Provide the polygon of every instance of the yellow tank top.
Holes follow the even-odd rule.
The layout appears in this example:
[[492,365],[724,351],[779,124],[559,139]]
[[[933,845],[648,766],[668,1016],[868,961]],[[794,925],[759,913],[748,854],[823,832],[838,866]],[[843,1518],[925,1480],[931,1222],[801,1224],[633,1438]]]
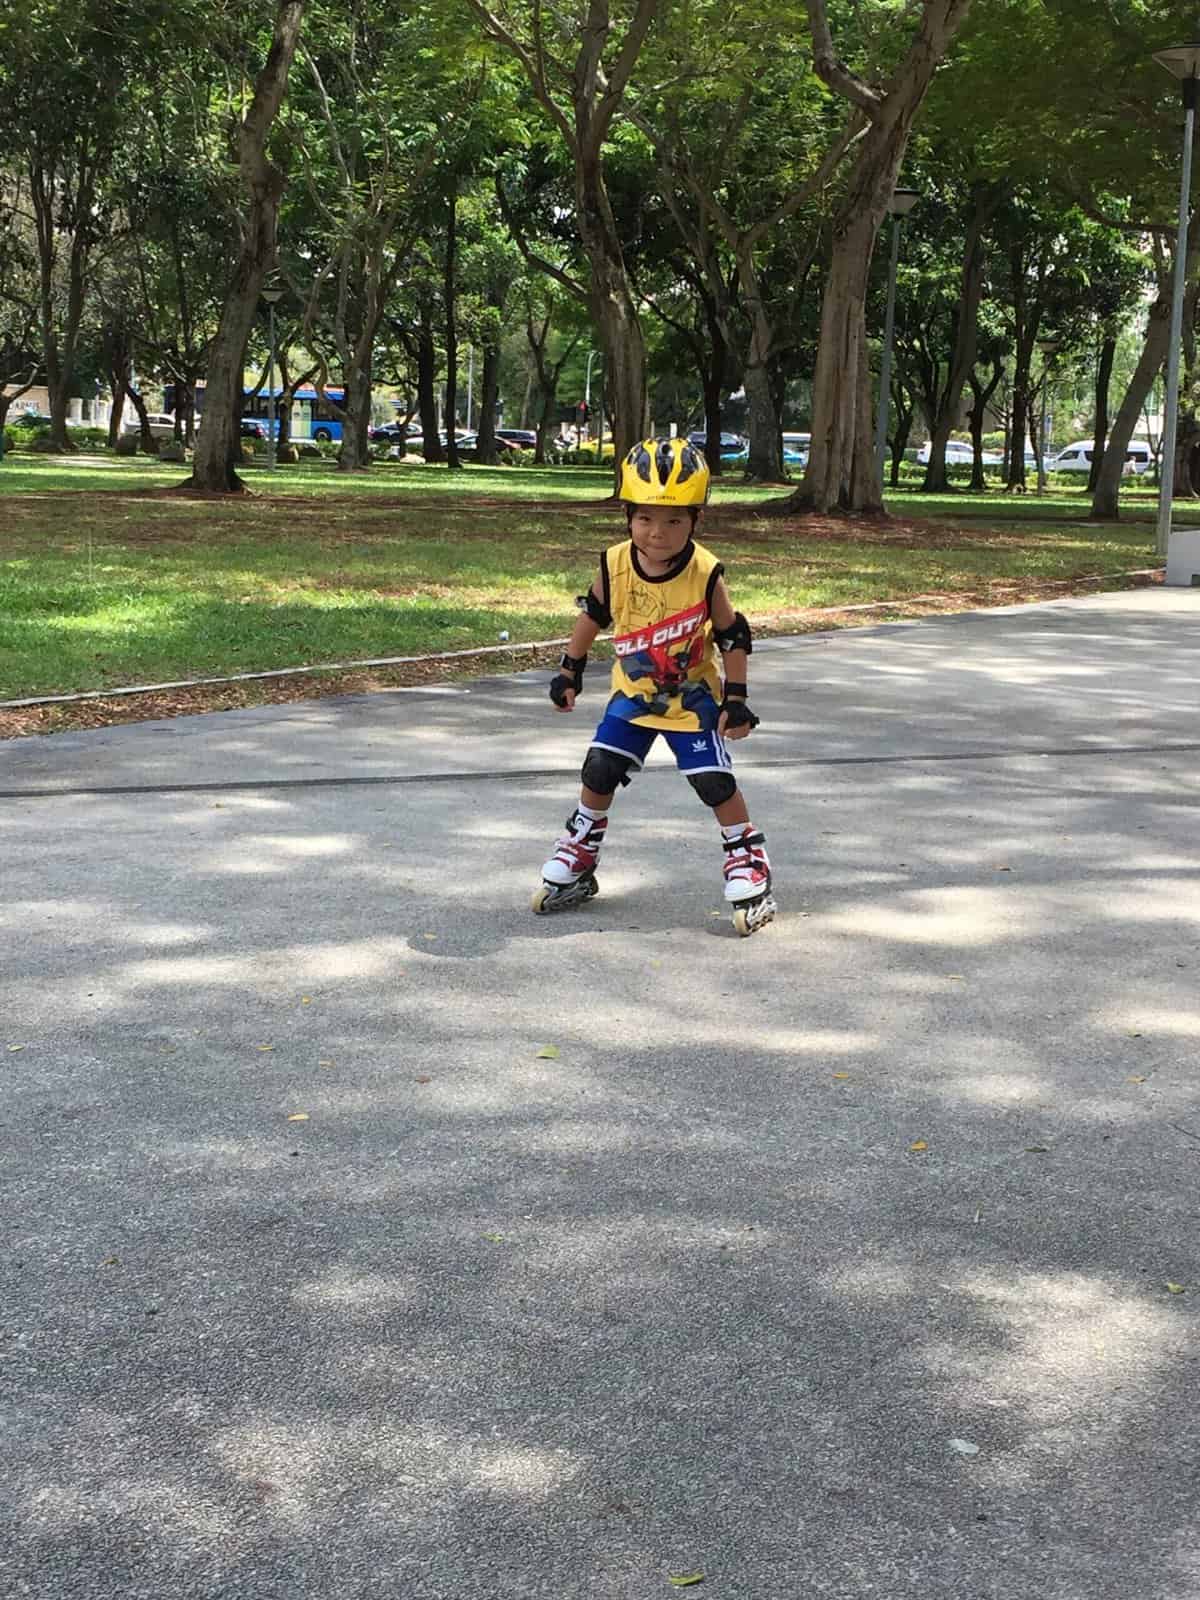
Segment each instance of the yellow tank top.
[[609,713],[643,726],[669,731],[702,731],[714,726],[722,689],[713,636],[710,609],[713,590],[724,569],[711,552],[693,541],[683,553],[683,564],[664,578],[651,578],[642,573],[632,540],[608,548],[602,559],[613,623],[614,662]]

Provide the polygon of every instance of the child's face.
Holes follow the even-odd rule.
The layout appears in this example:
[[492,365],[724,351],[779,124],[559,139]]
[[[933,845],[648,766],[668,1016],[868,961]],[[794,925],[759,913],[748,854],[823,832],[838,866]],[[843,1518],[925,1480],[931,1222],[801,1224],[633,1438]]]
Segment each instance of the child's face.
[[693,522],[690,508],[667,505],[635,505],[630,522],[631,535],[639,551],[654,561],[670,561],[684,550],[692,534]]

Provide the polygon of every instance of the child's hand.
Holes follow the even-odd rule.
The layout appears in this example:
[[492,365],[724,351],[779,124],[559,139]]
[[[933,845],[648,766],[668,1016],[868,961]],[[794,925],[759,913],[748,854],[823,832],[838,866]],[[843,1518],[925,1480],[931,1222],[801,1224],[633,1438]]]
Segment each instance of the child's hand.
[[567,687],[561,691],[561,700],[554,701],[556,711],[563,712],[569,712],[574,710],[577,693],[576,689]]
[[747,737],[760,720],[750,709],[745,701],[738,699],[731,700],[727,698],[722,705],[718,722],[717,732],[722,739],[735,740]]

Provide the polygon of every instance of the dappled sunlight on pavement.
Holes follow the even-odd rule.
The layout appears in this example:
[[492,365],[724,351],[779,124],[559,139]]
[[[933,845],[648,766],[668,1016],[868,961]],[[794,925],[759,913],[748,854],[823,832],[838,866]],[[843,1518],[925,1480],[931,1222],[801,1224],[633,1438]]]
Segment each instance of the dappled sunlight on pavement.
[[177,1593],[436,1597],[432,1562],[452,1550],[466,1595],[643,1597],[667,1571],[703,1571],[714,1595],[1189,1600],[1200,1584],[1195,1554],[1196,1164],[1200,1154],[1200,897],[1195,680],[1200,608],[1120,600],[769,645],[752,658],[763,733],[735,752],[775,866],[781,918],[739,942],[724,913],[713,825],[671,768],[655,761],[616,802],[596,900],[579,912],[534,919],[527,898],[572,797],[591,715],[551,719],[540,678],[495,679],[401,719],[383,696],[280,709],[45,740],[0,786],[6,873],[0,913],[0,1057],[7,1071],[6,1432],[13,1511],[1,1573],[69,1559],[102,1600],[137,1593],[146,1565],[178,1575]]

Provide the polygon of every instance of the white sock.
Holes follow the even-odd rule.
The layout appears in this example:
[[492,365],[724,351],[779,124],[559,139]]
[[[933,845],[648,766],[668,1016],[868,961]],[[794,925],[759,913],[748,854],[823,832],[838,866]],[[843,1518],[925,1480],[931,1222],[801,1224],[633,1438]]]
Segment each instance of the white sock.
[[580,802],[577,808],[579,814],[590,821],[597,821],[607,817],[607,811],[594,809]]
[[738,823],[729,825],[722,825],[721,829],[723,838],[727,841],[734,841],[740,839],[743,833],[750,825],[749,823]]

